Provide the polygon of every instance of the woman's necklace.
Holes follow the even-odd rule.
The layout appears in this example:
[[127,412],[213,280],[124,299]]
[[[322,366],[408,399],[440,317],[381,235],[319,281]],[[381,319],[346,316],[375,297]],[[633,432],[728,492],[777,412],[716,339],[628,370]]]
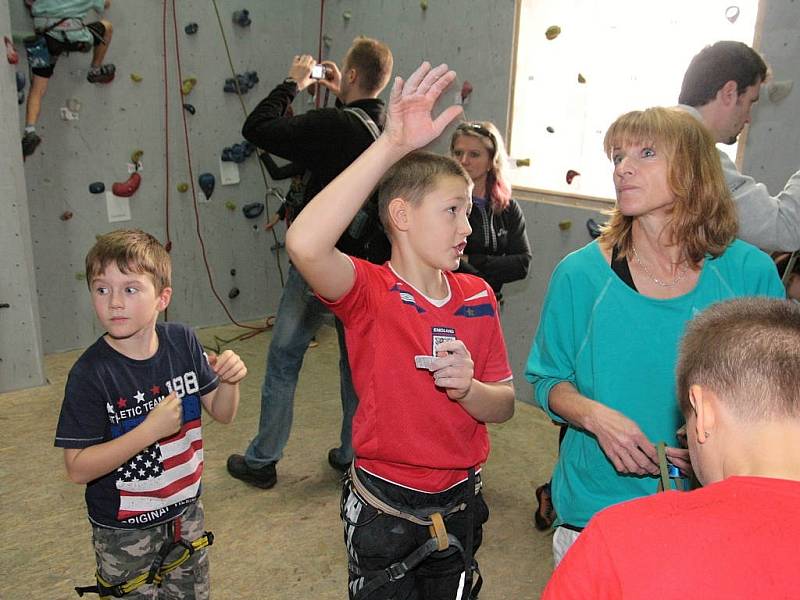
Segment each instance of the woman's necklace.
[[644,270],[646,275],[657,285],[663,287],[673,287],[685,278],[688,271],[688,266],[685,264],[686,260],[682,261],[683,266],[679,274],[671,281],[665,281],[654,276],[646,264],[640,259],[637,251],[635,245],[632,244],[632,246],[634,257],[638,265]]

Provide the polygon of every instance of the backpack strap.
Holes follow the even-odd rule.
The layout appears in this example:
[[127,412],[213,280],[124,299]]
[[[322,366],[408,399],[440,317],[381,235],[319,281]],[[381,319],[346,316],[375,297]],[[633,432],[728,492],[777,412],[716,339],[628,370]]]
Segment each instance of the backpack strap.
[[361,121],[371,134],[374,140],[377,140],[380,135],[381,131],[380,129],[371,117],[363,109],[356,107],[346,107],[343,111],[353,114]]

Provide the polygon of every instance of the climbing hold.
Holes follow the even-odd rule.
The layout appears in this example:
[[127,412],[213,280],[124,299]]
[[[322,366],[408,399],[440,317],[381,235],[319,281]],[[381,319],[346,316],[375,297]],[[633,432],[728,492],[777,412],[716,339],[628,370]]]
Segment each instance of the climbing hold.
[[427,10],[428,6],[428,0],[420,0],[420,6],[423,11]]
[[530,166],[530,158],[526,158],[522,159],[516,159],[514,164],[518,167],[526,167]]
[[95,194],[99,194],[105,191],[105,187],[104,183],[100,181],[96,181],[89,185],[89,192]]
[[740,10],[738,6],[732,5],[726,8],[725,12],[725,16],[727,20],[731,23],[735,23],[738,18],[740,14]]
[[130,74],[130,76],[131,80],[137,83],[142,81],[143,79],[142,75],[134,72]]
[[115,196],[126,197],[132,196],[139,188],[141,181],[141,175],[137,172],[133,172],[125,182],[115,182],[112,186],[112,191]]
[[189,22],[184,28],[185,33],[188,35],[193,35],[197,33],[198,29],[198,24],[194,22]]
[[74,216],[72,212],[70,211],[66,211],[61,214],[60,218],[62,221],[66,221],[70,220]]
[[556,25],[552,25],[545,30],[545,35],[548,40],[552,40],[556,38],[561,32],[560,26]]
[[255,150],[256,147],[251,143],[245,140],[245,141],[223,148],[221,155],[221,160],[225,162],[243,163]]
[[18,98],[18,104],[22,104],[25,99],[25,95],[24,90],[26,83],[26,77],[24,73],[20,71],[16,71],[16,82]]
[[240,290],[236,287],[232,287],[229,292],[228,295],[229,299],[233,299],[237,297],[240,293]]
[[79,281],[85,281],[86,277],[84,272],[76,272],[75,275],[75,279]]
[[169,242],[168,240],[164,246],[164,247],[167,252],[171,252],[172,246],[172,241],[170,240]]
[[580,173],[574,170],[571,169],[567,171],[566,176],[566,183],[570,185],[575,177],[580,175]]
[[547,126],[546,129],[547,132],[550,133],[554,133],[555,131],[553,127],[551,126]]
[[187,192],[189,188],[189,187],[188,183],[184,182],[182,182],[177,184],[177,188],[178,192],[183,193]]
[[19,56],[14,45],[12,41],[8,36],[4,36],[4,40],[6,52],[7,60],[9,64],[17,64],[19,61]]
[[468,81],[464,81],[461,90],[460,95],[462,102],[466,102],[473,90],[472,84]]
[[197,77],[189,77],[184,79],[182,83],[181,89],[182,95],[187,96],[192,90],[197,83]]
[[558,223],[558,226],[560,230],[565,231],[569,230],[571,228],[572,222],[569,220],[563,220]]
[[138,165],[140,162],[144,152],[141,149],[137,149],[132,152],[131,157],[131,161],[134,165]]
[[332,44],[333,40],[332,36],[326,33],[323,37],[323,43],[326,48],[330,48]]
[[587,229],[591,238],[595,239],[599,237],[602,232],[601,227],[593,218],[589,218],[586,223]]
[[584,76],[580,73],[579,72],[577,79],[578,83],[583,84],[587,83],[586,82],[586,80]]
[[248,71],[244,73],[238,74],[237,73],[235,78],[227,78],[223,88],[224,92],[231,93],[237,93],[236,85],[238,82],[238,86],[241,93],[247,93],[255,84],[259,82],[259,79],[256,71]]
[[192,104],[184,103],[183,108],[192,115],[196,114],[196,110],[195,108]]
[[780,81],[773,81],[768,84],[767,88],[769,100],[774,103],[776,103],[784,99],[791,92],[793,85],[793,81],[789,80],[784,80]]
[[71,112],[76,114],[80,112],[82,104],[79,99],[73,97],[67,100],[66,104],[66,108]]
[[242,27],[246,27],[250,26],[252,22],[249,16],[249,9],[239,9],[241,10],[234,11],[232,19],[233,19],[233,22]]
[[245,217],[249,219],[257,218],[263,213],[264,209],[264,204],[260,202],[254,202],[243,206],[242,210]]
[[229,200],[225,202],[225,206],[228,210],[233,211],[236,209],[236,203],[232,201]]
[[230,269],[230,274],[231,276],[235,276],[236,274],[236,270],[237,269],[234,268]]
[[205,195],[207,199],[210,199],[213,193],[215,185],[215,180],[214,176],[210,173],[207,172],[202,174],[198,177],[198,183],[201,189]]
[[345,10],[342,16],[345,22],[349,22],[352,17],[352,12],[348,10]]

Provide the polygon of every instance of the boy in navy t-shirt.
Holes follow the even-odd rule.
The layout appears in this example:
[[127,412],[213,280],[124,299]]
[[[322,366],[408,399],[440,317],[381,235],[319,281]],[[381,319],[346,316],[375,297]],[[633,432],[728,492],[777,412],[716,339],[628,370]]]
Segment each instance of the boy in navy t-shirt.
[[140,230],[119,230],[100,236],[86,258],[86,277],[98,319],[106,331],[76,362],[69,374],[54,444],[64,449],[65,466],[70,480],[86,485],[86,501],[97,562],[97,590],[102,597],[124,591],[126,598],[154,598],[154,586],[161,586],[173,597],[204,598],[208,596],[208,559],[203,548],[212,542],[203,529],[203,510],[200,500],[203,448],[200,420],[203,407],[216,421],[231,423],[239,403],[239,383],[247,373],[244,363],[232,350],[207,357],[192,330],[176,323],[157,323],[158,314],[168,307],[171,296],[171,261],[165,249],[154,237]]

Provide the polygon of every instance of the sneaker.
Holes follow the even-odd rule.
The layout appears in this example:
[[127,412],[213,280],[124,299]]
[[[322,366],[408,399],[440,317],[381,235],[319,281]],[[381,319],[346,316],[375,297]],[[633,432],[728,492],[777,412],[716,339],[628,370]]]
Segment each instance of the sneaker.
[[534,519],[536,528],[541,531],[545,531],[551,528],[556,518],[556,512],[552,502],[550,482],[540,486],[535,490],[535,494],[538,504],[537,509],[534,514]]
[[90,68],[90,69],[87,75],[87,79],[90,83],[105,84],[110,83],[115,77],[115,65],[111,63],[102,65],[98,68]]
[[339,472],[344,473],[349,469],[352,461],[343,461],[340,457],[339,448],[332,448],[328,454],[328,462],[331,467]]
[[41,138],[35,132],[29,131],[24,134],[22,138],[22,152],[24,157],[27,157],[33,154],[41,142]]
[[227,461],[227,469],[230,475],[254,486],[263,489],[270,489],[276,484],[277,480],[275,463],[270,463],[262,467],[255,469],[248,466],[243,455],[235,454],[231,454]]

